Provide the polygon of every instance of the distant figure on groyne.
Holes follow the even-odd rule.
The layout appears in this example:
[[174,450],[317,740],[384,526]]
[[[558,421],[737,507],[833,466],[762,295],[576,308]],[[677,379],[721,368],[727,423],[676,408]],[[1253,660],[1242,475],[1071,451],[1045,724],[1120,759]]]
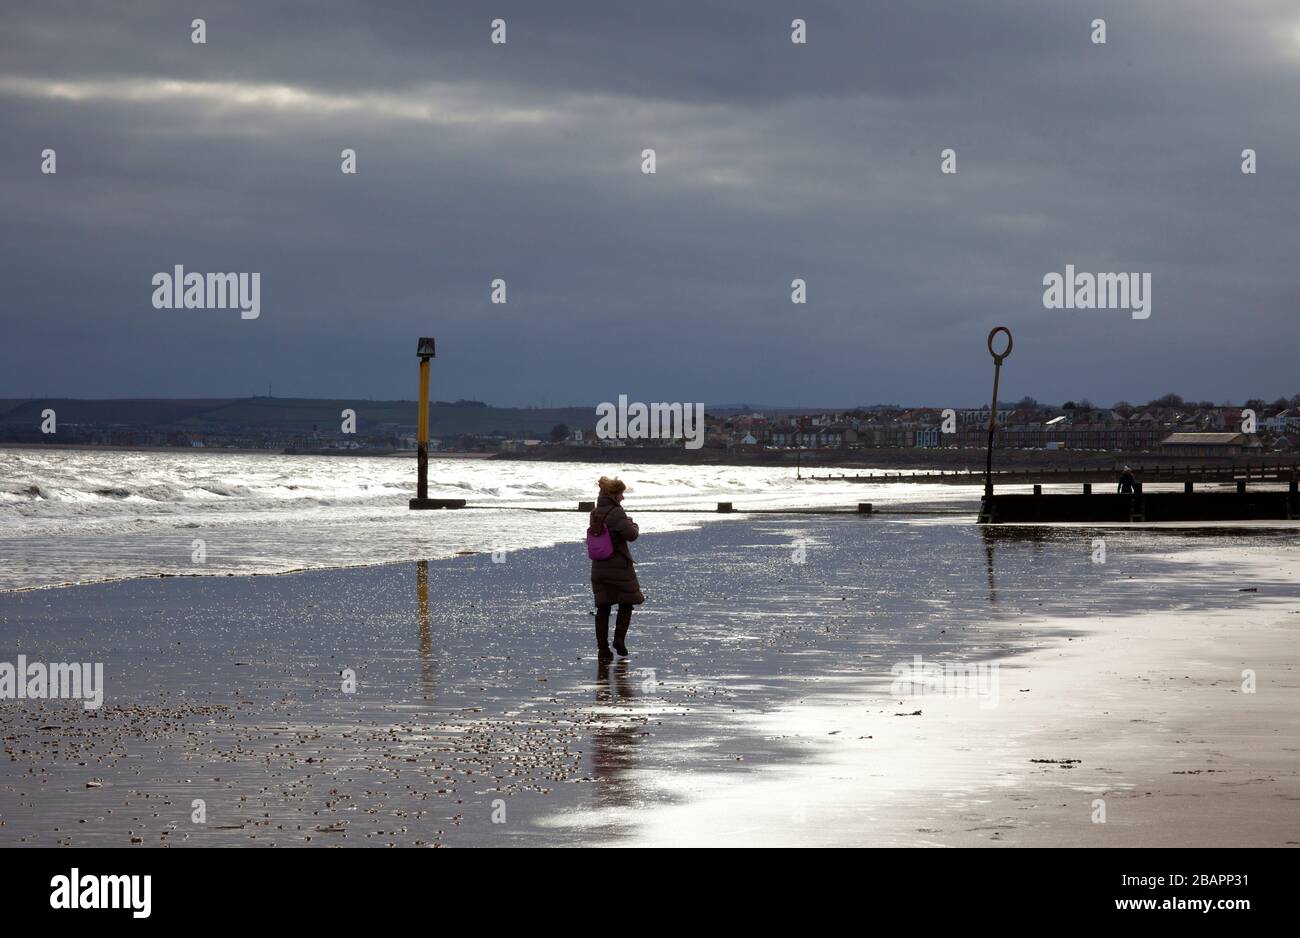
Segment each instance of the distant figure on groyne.
[[609,620],[612,606],[617,603],[618,609],[613,647],[621,657],[629,655],[625,642],[634,606],[645,602],[635,571],[633,558],[627,544],[639,536],[639,528],[620,506],[627,486],[621,480],[602,476],[599,480],[599,498],[590,516],[587,534],[588,552],[591,559],[591,581],[596,607],[595,628],[599,655],[603,658],[613,657],[608,640]]
[[1125,466],[1119,479],[1117,490],[1118,494],[1133,494],[1135,490],[1135,482],[1133,474],[1129,467]]

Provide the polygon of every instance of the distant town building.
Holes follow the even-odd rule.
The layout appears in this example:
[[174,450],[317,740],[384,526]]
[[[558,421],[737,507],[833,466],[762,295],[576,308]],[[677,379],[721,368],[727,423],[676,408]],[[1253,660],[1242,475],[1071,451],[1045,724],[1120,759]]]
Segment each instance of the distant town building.
[[1161,454],[1185,457],[1236,456],[1259,451],[1260,442],[1251,434],[1223,432],[1206,433],[1202,432],[1176,432],[1163,439],[1160,444]]

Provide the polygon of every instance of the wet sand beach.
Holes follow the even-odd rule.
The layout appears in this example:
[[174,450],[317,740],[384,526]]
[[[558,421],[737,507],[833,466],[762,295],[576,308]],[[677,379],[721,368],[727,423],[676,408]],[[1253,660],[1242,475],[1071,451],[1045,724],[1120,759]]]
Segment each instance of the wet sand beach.
[[[967,522],[811,516],[720,519],[699,528],[646,535],[635,546],[648,603],[634,615],[630,660],[604,665],[593,656],[587,562],[580,544],[378,566],[249,577],[156,578],[0,594],[0,660],[104,662],[105,705],[93,712],[72,701],[0,700],[0,845],[283,846],[654,845],[1292,845],[1300,841],[1300,651],[1300,554],[1293,532],[1018,529],[982,530]],[[995,694],[898,691],[897,671],[920,657],[941,667],[998,666]],[[1106,563],[1091,562],[1093,538],[1106,538]],[[1254,693],[1242,691],[1245,669],[1255,672]]]

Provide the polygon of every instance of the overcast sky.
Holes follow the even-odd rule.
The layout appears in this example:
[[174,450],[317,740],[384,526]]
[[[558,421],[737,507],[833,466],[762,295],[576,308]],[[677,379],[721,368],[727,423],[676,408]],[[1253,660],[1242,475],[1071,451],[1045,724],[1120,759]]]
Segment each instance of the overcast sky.
[[[984,337],[998,323],[1013,329],[1016,348],[1003,369],[1003,398],[1146,400],[1168,391],[1215,401],[1300,393],[1300,5],[1294,0],[989,0],[546,2],[85,3],[7,3],[0,35],[0,311],[0,396],[217,396],[260,394],[412,399],[418,335],[438,337],[433,396],[513,404],[585,404],[617,399],[822,405],[885,402],[959,406],[988,400],[992,371]],[[179,263],[189,270],[261,273],[261,317],[242,321],[237,311],[154,309],[151,277]],[[1042,278],[1071,264],[1090,272],[1150,272],[1151,318],[1135,321],[1126,310],[1045,310]],[[940,173],[940,150],[956,150],[958,174]],[[358,174],[340,172],[342,148],[357,150]],[[507,281],[507,304],[488,302],[493,278]],[[807,280],[807,304],[791,304],[791,279]],[[507,20],[506,44],[490,43],[492,18]],[[794,17],[807,20],[807,44],[789,41]],[[193,17],[207,20],[207,44],[191,43]],[[1242,174],[1242,149],[1257,150],[1258,173]],[[56,149],[57,174],[40,173],[43,149]],[[641,151],[656,149],[657,173],[641,173]],[[1093,18],[1106,19],[1107,43],[1091,42]]]

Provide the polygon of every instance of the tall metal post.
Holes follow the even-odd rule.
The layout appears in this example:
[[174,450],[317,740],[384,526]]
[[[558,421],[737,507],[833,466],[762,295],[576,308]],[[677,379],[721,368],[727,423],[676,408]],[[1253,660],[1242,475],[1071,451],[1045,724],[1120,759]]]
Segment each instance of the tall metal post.
[[[427,476],[428,472],[429,412],[430,355],[422,355],[420,356],[419,373],[419,394],[417,436],[417,459],[418,463],[417,498],[425,501],[428,496]],[[431,349],[433,344],[433,339],[428,339]],[[421,339],[421,348],[426,340]]]
[[[994,445],[996,425],[996,417],[1000,378],[1000,371],[1003,360],[1010,355],[1013,343],[1012,334],[1006,326],[998,326],[990,331],[987,341],[987,347],[995,363],[995,368],[988,434],[984,495],[980,516],[981,522],[991,522],[993,512],[992,454]],[[1007,337],[1006,349],[1000,353],[994,350],[993,342],[995,337],[999,332],[1005,333]]]
[[420,337],[416,354],[420,357],[419,372],[419,393],[417,425],[417,497],[409,502],[409,509],[432,509],[465,507],[465,499],[429,499],[428,494],[429,395],[430,361],[436,354],[434,337]]

